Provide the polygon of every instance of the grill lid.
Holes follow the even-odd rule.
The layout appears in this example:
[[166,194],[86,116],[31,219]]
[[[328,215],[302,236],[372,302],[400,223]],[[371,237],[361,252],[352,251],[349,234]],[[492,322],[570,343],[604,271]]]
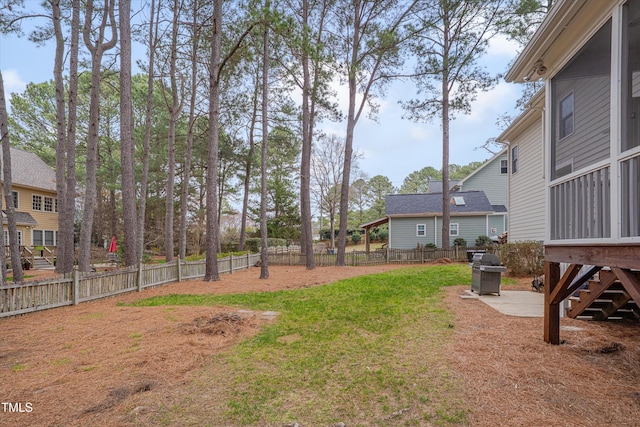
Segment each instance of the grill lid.
[[[500,261],[498,257],[496,255],[488,253],[485,253],[478,257],[474,256],[474,265],[496,266],[500,266]],[[475,255],[479,255],[481,254],[477,254]]]

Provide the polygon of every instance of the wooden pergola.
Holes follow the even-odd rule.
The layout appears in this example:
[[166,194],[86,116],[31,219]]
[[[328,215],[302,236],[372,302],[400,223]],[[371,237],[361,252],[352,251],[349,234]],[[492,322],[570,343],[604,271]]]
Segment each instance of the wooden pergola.
[[365,229],[365,249],[366,253],[370,253],[370,235],[371,229],[387,223],[389,222],[389,217],[384,217],[361,225],[360,227]]
[[[597,314],[604,319],[632,300],[640,308],[640,244],[636,243],[629,244],[549,245],[545,246],[545,294],[544,317],[544,341],[553,344],[560,344],[560,303],[589,282],[589,289],[585,293],[586,298],[579,303],[586,307],[595,301],[614,284],[621,284],[623,290],[606,306],[601,308],[602,312]],[[569,265],[565,272],[561,275],[560,263],[568,263]],[[597,272],[599,277],[598,281],[590,280]],[[582,266],[590,266],[585,271],[581,273]],[[640,315],[636,308],[633,313],[636,317]]]

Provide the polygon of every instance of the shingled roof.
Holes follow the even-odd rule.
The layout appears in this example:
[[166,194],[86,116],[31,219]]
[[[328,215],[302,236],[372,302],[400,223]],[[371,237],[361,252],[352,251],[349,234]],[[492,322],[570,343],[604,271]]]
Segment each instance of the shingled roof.
[[[386,196],[386,214],[390,216],[407,216],[414,215],[419,216],[433,216],[442,213],[442,193],[422,193],[420,194],[395,194]],[[454,192],[450,193],[450,211],[452,215],[458,215],[481,213],[489,213],[496,212],[483,191],[468,191],[466,192]],[[454,198],[460,198],[458,202],[464,202],[456,204]]]
[[[55,172],[39,157],[35,154],[15,148],[10,148],[11,162],[12,184],[17,185],[52,191],[56,192],[56,179]],[[0,181],[4,181],[3,177],[0,174]],[[0,152],[0,162],[2,158],[2,154]]]

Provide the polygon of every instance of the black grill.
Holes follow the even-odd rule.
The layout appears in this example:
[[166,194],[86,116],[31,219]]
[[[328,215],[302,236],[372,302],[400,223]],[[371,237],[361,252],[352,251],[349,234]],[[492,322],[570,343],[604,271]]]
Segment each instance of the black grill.
[[500,295],[500,287],[501,273],[506,271],[506,267],[500,266],[500,261],[497,255],[485,253],[477,253],[473,255],[472,268],[472,291],[477,293],[480,295],[494,293]]

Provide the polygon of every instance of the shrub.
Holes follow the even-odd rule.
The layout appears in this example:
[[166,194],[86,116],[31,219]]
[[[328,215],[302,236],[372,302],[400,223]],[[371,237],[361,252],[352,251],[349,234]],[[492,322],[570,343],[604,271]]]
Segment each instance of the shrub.
[[[245,242],[245,250],[255,253],[259,252],[261,244],[261,238],[248,238]],[[287,246],[287,239],[275,238],[267,238],[267,247],[283,246]]]
[[466,247],[467,245],[466,239],[459,237],[455,239],[453,243],[454,243],[454,246],[459,246]]
[[354,244],[358,244],[361,240],[361,235],[356,233],[354,233],[353,235],[352,233],[351,239]]
[[475,245],[479,247],[490,246],[494,243],[493,242],[490,237],[485,235],[481,235],[480,237],[479,235],[475,242]]
[[527,276],[542,275],[544,272],[544,257],[543,246],[541,242],[533,241],[521,241],[523,242],[509,243],[502,245],[502,262],[507,268],[510,275],[515,276]]
[[386,241],[388,238],[388,230],[383,229],[378,232],[378,236],[381,241]]

